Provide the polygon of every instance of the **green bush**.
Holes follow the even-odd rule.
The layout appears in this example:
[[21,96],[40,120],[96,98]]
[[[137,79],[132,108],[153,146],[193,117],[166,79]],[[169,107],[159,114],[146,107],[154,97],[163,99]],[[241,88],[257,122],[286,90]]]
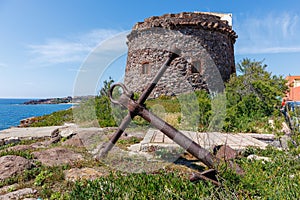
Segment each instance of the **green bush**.
[[267,129],[263,131],[270,129],[261,123],[268,124],[268,118],[274,116],[278,116],[278,110],[280,103],[277,97],[283,96],[287,88],[286,83],[283,77],[271,76],[273,75],[265,70],[267,66],[262,64],[262,62],[252,61],[249,59],[245,59],[237,65],[241,74],[239,76],[233,75],[226,85],[227,108],[224,126],[224,130],[227,132],[259,132],[259,129]]
[[[117,124],[113,116],[113,109],[112,109],[110,100],[109,100],[108,96],[99,96],[95,98],[96,100],[95,105],[96,103],[96,114],[98,122],[101,128],[102,127],[116,126]],[[119,114],[118,109],[117,107],[114,111],[117,115]]]
[[66,110],[65,110],[54,112],[50,114],[38,117],[37,116],[37,121],[31,124],[30,126],[33,127],[50,126],[55,126],[62,125],[66,122],[72,122],[74,121],[73,117],[73,113],[72,109],[68,109]]

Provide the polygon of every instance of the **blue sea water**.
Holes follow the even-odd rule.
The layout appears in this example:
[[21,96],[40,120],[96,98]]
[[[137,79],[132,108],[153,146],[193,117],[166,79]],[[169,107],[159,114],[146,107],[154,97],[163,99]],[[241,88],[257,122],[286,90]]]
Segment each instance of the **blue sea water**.
[[40,116],[44,115],[49,114],[56,111],[63,110],[70,108],[73,105],[69,104],[48,104],[26,105],[22,103],[33,99],[0,99],[0,130],[6,129],[12,127],[10,126],[15,126],[19,125],[20,121],[20,120],[31,117],[36,116]]

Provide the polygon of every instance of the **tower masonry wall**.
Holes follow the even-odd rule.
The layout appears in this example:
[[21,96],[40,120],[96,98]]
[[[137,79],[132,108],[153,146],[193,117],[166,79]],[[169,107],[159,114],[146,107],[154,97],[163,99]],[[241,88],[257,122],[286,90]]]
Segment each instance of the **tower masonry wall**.
[[201,13],[190,13],[168,14],[158,17],[151,17],[146,19],[142,22],[137,23],[127,37],[128,52],[125,76],[125,85],[131,90],[137,92],[142,92],[154,76],[159,69],[167,59],[169,50],[174,45],[181,50],[180,57],[175,59],[159,81],[157,86],[153,92],[151,97],[156,97],[162,95],[175,95],[201,89],[210,91],[214,89],[216,84],[221,84],[229,80],[231,74],[235,73],[234,46],[237,36],[226,20],[222,20],[220,15]]

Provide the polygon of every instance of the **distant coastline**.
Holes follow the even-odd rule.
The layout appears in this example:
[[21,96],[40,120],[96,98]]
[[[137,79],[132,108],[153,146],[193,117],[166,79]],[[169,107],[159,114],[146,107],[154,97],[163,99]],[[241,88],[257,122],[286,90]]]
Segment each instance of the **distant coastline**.
[[71,103],[72,101],[72,97],[68,96],[69,97],[59,98],[50,98],[44,99],[32,100],[24,102],[25,105],[29,105],[42,104],[56,104],[67,103]]
[[48,98],[44,99],[30,100],[23,103],[23,104],[28,105],[45,104],[75,104],[80,102],[85,99],[91,98],[91,96],[87,96],[75,97],[67,96],[69,97],[55,98]]

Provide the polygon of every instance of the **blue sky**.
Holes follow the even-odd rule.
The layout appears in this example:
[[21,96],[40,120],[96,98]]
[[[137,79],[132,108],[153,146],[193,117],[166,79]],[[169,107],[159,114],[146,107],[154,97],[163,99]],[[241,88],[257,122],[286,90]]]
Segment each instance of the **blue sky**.
[[[192,11],[233,13],[233,28],[239,36],[235,45],[235,58],[237,62],[246,57],[257,60],[262,60],[268,65],[267,69],[275,75],[300,75],[300,0],[289,0],[285,1],[279,0],[234,0],[230,1],[218,0],[151,0],[147,1],[135,0],[112,0],[108,1],[92,0],[85,1],[75,0],[0,0],[0,98],[36,98],[72,96],[76,80],[84,65],[87,58],[94,49],[108,39],[125,31],[129,31],[135,23],[141,21],[150,16]],[[124,69],[126,56],[122,56],[113,63],[116,67],[107,72],[113,77]]]

